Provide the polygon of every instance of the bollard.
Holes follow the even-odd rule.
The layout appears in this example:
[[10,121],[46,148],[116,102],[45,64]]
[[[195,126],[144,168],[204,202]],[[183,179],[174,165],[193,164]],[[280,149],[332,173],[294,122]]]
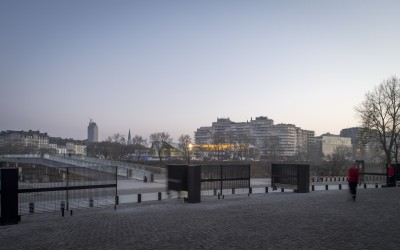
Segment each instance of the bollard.
[[376,183],[375,186],[375,188],[378,188],[378,183]]
[[281,188],[281,192],[284,192],[284,188]]
[[339,190],[343,189],[342,188],[341,184],[339,184]]
[[140,203],[141,203],[141,194],[138,194],[137,197],[137,202]]
[[217,191],[218,190],[214,189],[214,196],[217,196]]
[[218,199],[220,199],[220,193],[218,193]]
[[70,210],[70,216],[74,215],[73,214],[73,210]]
[[89,207],[93,207],[94,205],[93,198],[90,198],[89,201]]
[[252,187],[249,187],[249,194],[252,194]]
[[367,184],[365,182],[364,184],[364,189],[368,188],[367,187]]
[[235,188],[232,188],[232,194],[235,194]]
[[268,187],[265,187],[265,193],[268,193]]
[[115,205],[119,205],[119,196],[115,196]]
[[162,193],[160,192],[158,192],[158,200],[161,201],[162,199]]
[[61,206],[62,217],[64,217],[65,207],[65,202],[63,201],[61,201],[60,208]]
[[315,189],[314,185],[310,186],[312,187],[312,191],[316,190]]
[[35,203],[31,202],[29,204],[29,212],[30,214],[34,213],[34,204]]
[[222,199],[224,199],[224,195],[222,195]]
[[325,185],[325,190],[328,190],[328,185]]

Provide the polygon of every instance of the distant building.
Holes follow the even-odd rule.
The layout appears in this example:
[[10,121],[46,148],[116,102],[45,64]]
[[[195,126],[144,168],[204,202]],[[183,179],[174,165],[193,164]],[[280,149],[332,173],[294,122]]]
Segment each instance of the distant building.
[[88,128],[88,133],[87,142],[89,143],[98,142],[98,128],[96,123],[91,120],[90,120]]
[[87,149],[85,141],[81,140],[68,139],[64,139],[57,137],[50,137],[49,140],[50,145],[56,145],[57,153],[60,154],[82,155],[87,155],[86,149]]
[[324,134],[319,137],[318,138],[319,145],[320,149],[324,156],[330,155],[334,154],[339,147],[343,147],[348,149],[349,152],[352,152],[352,147],[351,138],[345,137],[343,137],[336,135],[331,134],[327,133],[329,134]]
[[69,139],[64,139],[57,137],[51,137],[46,133],[41,133],[38,131],[14,131],[9,130],[5,131],[0,131],[0,147],[6,147],[15,152],[9,152],[12,153],[18,153],[22,152],[27,153],[48,153],[65,154],[82,155],[86,155],[86,146],[84,141]]
[[25,131],[16,131],[8,130],[6,131],[1,131],[0,134],[0,146],[12,145],[16,145],[24,147],[31,148],[33,152],[34,151],[39,151],[42,149],[48,149],[49,147],[49,136],[45,133],[41,133],[38,131],[31,131],[33,130]]
[[340,132],[340,136],[342,137],[346,137],[351,138],[351,142],[353,147],[353,153],[357,159],[361,159],[366,156],[364,156],[365,144],[367,143],[365,139],[363,141],[363,133],[364,129],[360,127],[354,127],[350,128],[346,128],[341,130]]
[[197,145],[226,144],[240,144],[244,143],[250,144],[260,150],[260,157],[274,158],[275,157],[284,157],[282,158],[292,157],[298,154],[306,154],[315,141],[313,131],[304,130],[292,124],[282,124],[274,125],[274,120],[261,116],[246,122],[233,122],[228,118],[217,118],[217,121],[212,123],[212,126],[206,127],[200,127],[195,133],[195,142]]

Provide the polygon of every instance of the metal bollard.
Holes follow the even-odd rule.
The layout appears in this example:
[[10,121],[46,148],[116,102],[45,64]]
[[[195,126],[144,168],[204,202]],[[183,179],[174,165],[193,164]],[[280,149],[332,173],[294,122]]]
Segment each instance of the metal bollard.
[[63,201],[61,201],[60,208],[61,206],[62,217],[64,217],[65,207],[65,202]]
[[325,190],[328,190],[328,185],[325,185]]
[[140,203],[141,203],[141,194],[138,194],[137,197],[137,202]]
[[315,189],[314,185],[311,186],[313,192]]
[[252,194],[252,187],[249,187],[249,194]]
[[284,192],[284,188],[281,188],[281,192]]
[[368,188],[367,187],[367,184],[365,182],[364,184],[364,189]]
[[119,196],[115,196],[115,205],[118,205],[119,203]]
[[90,198],[89,201],[89,207],[93,207],[94,205],[93,198]]
[[34,213],[34,204],[35,203],[31,202],[29,204],[29,213],[32,213],[30,214]]
[[378,183],[376,183],[375,186],[375,188],[378,188]]
[[235,188],[232,188],[232,194],[235,194]]
[[268,187],[265,187],[265,193],[268,193]]
[[342,188],[341,184],[339,184],[339,190],[343,189]]
[[162,193],[160,192],[158,192],[158,200],[161,201],[162,199]]

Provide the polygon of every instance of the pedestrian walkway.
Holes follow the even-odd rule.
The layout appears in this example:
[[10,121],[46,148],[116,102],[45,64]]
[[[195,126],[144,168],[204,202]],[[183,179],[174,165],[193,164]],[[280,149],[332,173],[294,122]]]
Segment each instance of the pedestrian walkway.
[[73,215],[62,217],[60,213],[24,216],[19,225],[0,226],[0,240],[2,249],[208,249],[399,249],[400,245],[400,215],[399,211],[400,201],[400,188],[380,188],[376,189],[359,189],[357,202],[348,201],[348,190],[335,190],[304,193],[277,193],[242,195],[231,195],[219,200],[215,197],[203,197],[201,203],[189,204],[177,199],[119,205],[116,210],[109,208],[97,208],[73,211]]

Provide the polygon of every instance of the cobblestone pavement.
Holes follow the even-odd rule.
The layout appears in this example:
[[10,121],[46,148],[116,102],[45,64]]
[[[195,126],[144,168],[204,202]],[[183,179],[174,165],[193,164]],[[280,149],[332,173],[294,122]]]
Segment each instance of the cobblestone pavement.
[[400,249],[400,188],[379,188],[377,189],[359,189],[356,203],[349,200],[347,190],[318,191],[304,194],[296,193],[276,193],[226,196],[220,200],[215,197],[207,197],[197,204],[189,204],[177,199],[120,205],[116,210],[112,208],[97,208],[73,211],[73,215],[62,217],[60,213],[24,216],[18,225],[0,226],[0,249]]

